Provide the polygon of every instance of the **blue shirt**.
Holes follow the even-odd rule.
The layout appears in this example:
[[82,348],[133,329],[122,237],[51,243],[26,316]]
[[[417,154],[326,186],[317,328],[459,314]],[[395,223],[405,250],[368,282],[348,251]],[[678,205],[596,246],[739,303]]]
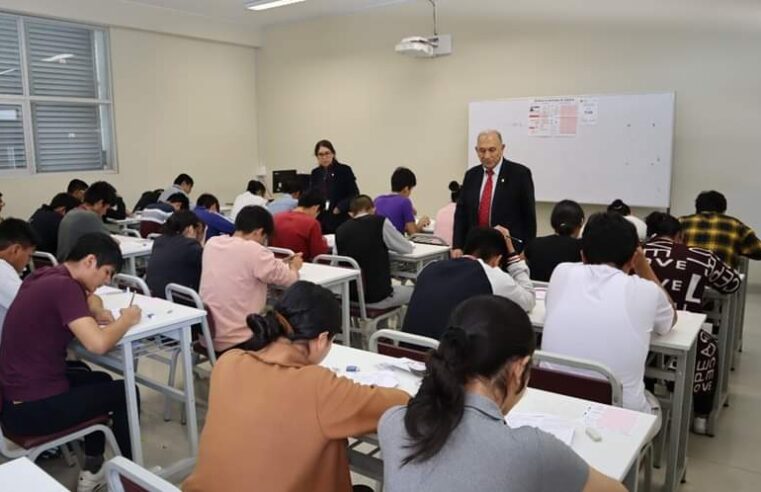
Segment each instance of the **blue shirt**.
[[195,213],[202,222],[207,226],[206,239],[224,234],[231,235],[234,233],[235,229],[234,223],[232,222],[226,217],[219,213],[210,211],[206,208],[198,205],[194,210]]
[[280,213],[290,211],[297,207],[299,201],[290,195],[285,195],[269,203],[266,208],[273,216]]

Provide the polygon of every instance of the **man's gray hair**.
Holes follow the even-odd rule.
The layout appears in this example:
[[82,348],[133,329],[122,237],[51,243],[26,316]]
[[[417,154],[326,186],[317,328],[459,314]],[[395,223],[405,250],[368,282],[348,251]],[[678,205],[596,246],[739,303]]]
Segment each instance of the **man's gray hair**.
[[490,129],[482,131],[478,134],[477,140],[479,140],[483,137],[485,137],[491,135],[496,135],[500,142],[500,143],[504,143],[503,140],[501,133],[498,130],[494,129]]

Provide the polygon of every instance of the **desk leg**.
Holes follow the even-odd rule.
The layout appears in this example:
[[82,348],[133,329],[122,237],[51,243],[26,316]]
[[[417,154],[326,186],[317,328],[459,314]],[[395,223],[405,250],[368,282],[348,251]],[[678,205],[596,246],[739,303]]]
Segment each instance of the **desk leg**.
[[127,268],[128,272],[127,272],[129,275],[136,276],[137,272],[136,271],[136,259],[134,256],[127,258]]
[[122,351],[124,371],[123,373],[124,379],[126,400],[128,412],[129,431],[132,448],[132,461],[143,467],[143,455],[139,417],[139,414],[135,376],[132,343],[122,343]]
[[638,488],[638,473],[640,466],[640,459],[638,458],[632,465],[624,479],[623,484],[627,491],[632,492],[637,492]]
[[686,473],[686,458],[692,402],[692,388],[693,384],[697,342],[695,342],[686,354],[680,354],[677,358],[677,364],[671,422],[671,433],[668,444],[666,479],[664,491],[677,492],[680,482]]
[[729,297],[721,300],[721,311],[719,332],[718,339],[718,373],[716,379],[716,386],[713,409],[708,419],[707,426],[707,434],[712,436],[715,435],[716,424],[723,407],[727,400],[728,394],[729,371],[731,366],[731,351],[730,346],[732,343],[733,330],[732,309],[733,300]]
[[[344,346],[351,347],[350,322],[350,279],[341,284],[341,293],[342,315],[342,326]],[[358,282],[362,280],[357,279]]]
[[192,342],[190,334],[191,326],[185,326],[180,329],[180,338],[182,349],[182,359],[184,384],[185,406],[187,421],[187,427],[188,435],[191,451],[191,456],[197,456],[198,452],[198,427],[196,411],[196,406],[194,386],[194,380],[192,360]]

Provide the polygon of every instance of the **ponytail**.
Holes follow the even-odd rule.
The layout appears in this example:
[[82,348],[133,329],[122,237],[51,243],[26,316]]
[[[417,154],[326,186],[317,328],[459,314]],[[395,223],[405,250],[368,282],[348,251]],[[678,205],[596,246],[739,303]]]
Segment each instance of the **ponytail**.
[[580,229],[583,224],[585,217],[583,209],[577,202],[570,200],[562,200],[554,206],[551,216],[551,224],[556,233],[561,236],[570,236]]

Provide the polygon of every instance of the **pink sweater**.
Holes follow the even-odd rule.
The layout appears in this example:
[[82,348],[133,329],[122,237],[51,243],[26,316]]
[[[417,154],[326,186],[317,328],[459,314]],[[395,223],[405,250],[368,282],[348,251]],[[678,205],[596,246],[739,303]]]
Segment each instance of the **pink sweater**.
[[298,281],[298,274],[290,270],[289,266],[275,257],[270,250],[258,243],[231,236],[218,236],[210,239],[204,247],[202,273],[200,285],[200,296],[213,317],[215,327],[214,344],[215,351],[221,351],[250,339],[253,334],[246,324],[246,318],[248,314],[261,312],[266,304],[268,283],[286,287]]

